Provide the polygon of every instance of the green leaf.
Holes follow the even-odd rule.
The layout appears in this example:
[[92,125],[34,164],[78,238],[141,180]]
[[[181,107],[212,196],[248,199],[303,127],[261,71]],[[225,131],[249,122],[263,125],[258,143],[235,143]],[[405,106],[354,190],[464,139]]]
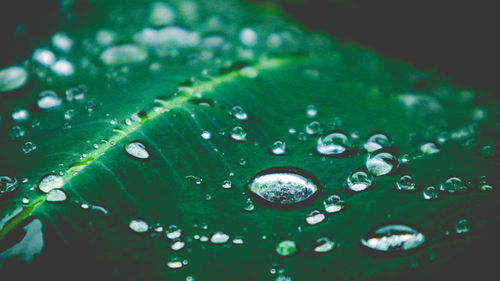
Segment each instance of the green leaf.
[[[77,13],[67,16],[74,19],[60,26],[74,43],[70,49],[63,35],[32,42],[38,48],[47,48],[74,65],[74,74],[69,73],[65,63],[47,68],[29,56],[17,62],[29,70],[29,80],[21,87],[1,94],[1,175],[19,180],[17,190],[0,194],[0,273],[28,279],[46,275],[55,280],[73,278],[92,279],[188,280],[188,275],[198,280],[265,280],[288,276],[296,280],[352,280],[412,278],[432,278],[441,268],[462,263],[454,257],[463,255],[465,263],[488,262],[468,255],[494,249],[498,208],[498,192],[482,191],[483,180],[494,187],[497,181],[498,100],[490,95],[460,88],[436,74],[426,73],[351,44],[341,43],[325,35],[305,31],[270,6],[257,7],[235,1],[172,1],[167,5],[130,1],[92,2],[84,19]],[[258,172],[277,167],[293,167],[309,172],[322,188],[304,204],[291,209],[272,208],[255,199],[253,211],[246,205],[256,198],[244,187]],[[359,240],[377,224],[396,221],[416,226],[428,237],[426,245],[399,256],[376,256],[364,251]],[[400,164],[394,172],[374,179],[375,186],[358,193],[347,192],[346,179],[354,171],[365,167],[368,155],[362,144],[376,131],[389,135],[394,144],[390,152],[399,156]],[[341,157],[326,157],[315,152],[319,135],[335,130],[345,132],[356,149]],[[423,200],[424,187],[438,185],[453,175],[464,181],[469,192],[441,194],[439,200]],[[39,188],[40,181],[48,174],[61,175],[68,201],[53,204]],[[326,215],[326,220],[314,225],[306,224],[306,215],[313,210],[324,212],[323,201],[332,194],[340,194],[347,205],[341,212]],[[320,256],[310,252],[318,237],[328,237],[338,247]],[[403,173],[414,176],[418,189],[413,192],[396,191],[396,182]],[[141,142],[150,157],[138,160],[124,149],[132,142]],[[280,242],[289,240],[295,242],[294,255],[282,257],[274,252]],[[182,248],[166,236],[165,230],[174,225],[181,229]],[[40,104],[39,94],[52,89],[63,101],[61,105],[46,109],[59,101],[52,96]],[[17,107],[29,109],[32,117],[25,121],[11,115]],[[431,141],[440,143],[438,153],[423,153],[420,146]],[[287,143],[284,155],[272,154],[274,141]],[[458,234],[454,226],[465,218],[470,231]],[[248,118],[235,116],[233,108],[240,105]],[[217,241],[227,243],[210,243],[211,236],[217,233]],[[239,126],[243,131],[235,138],[231,136]],[[167,24],[152,31],[151,25]],[[452,277],[468,271],[455,270]],[[241,237],[243,244],[232,242]]]

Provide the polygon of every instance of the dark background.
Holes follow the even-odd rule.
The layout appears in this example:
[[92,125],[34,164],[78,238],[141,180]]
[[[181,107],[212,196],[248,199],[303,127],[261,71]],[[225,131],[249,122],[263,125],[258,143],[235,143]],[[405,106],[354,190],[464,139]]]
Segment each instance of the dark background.
[[[498,71],[497,66],[500,61],[498,54],[500,44],[498,44],[499,30],[498,10],[494,6],[495,1],[478,0],[472,1],[428,0],[411,1],[407,0],[273,0],[309,29],[327,31],[337,38],[357,42],[378,51],[387,56],[409,62],[423,69],[436,70],[458,82],[460,86],[485,90],[496,94],[500,89],[497,79]],[[27,55],[30,50],[29,38],[50,34],[56,27],[65,8],[56,0],[2,0],[0,6],[0,68],[16,62],[18,58]],[[88,0],[77,0],[71,9],[84,10],[89,6]],[[25,24],[22,29],[16,28],[21,24]]]

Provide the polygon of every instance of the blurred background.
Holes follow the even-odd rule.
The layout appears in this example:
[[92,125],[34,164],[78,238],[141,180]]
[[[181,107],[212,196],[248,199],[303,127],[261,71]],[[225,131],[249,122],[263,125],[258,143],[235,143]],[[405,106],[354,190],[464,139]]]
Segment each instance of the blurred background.
[[[259,3],[272,2],[280,6],[290,15],[309,29],[328,32],[338,39],[356,42],[378,51],[386,56],[409,62],[422,69],[435,70],[453,79],[462,87],[470,87],[498,94],[500,86],[497,82],[497,66],[500,61],[498,53],[500,45],[497,41],[499,23],[494,1],[483,0],[469,1],[434,0],[300,0],[252,0]],[[31,43],[33,39],[49,35],[57,26],[60,21],[70,21],[73,16],[84,17],[92,16],[92,0],[2,0],[0,6],[0,36],[1,40],[0,69],[15,62],[21,56],[26,56],[32,48]]]

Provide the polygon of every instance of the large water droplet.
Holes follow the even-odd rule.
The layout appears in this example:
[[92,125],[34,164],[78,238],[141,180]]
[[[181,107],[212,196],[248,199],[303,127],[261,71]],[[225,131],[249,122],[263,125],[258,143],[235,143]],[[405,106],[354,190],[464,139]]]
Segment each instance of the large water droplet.
[[326,237],[319,237],[315,242],[312,248],[312,251],[315,253],[326,253],[332,251],[335,247],[335,242],[332,241]]
[[372,186],[373,182],[373,179],[371,175],[366,172],[362,170],[357,170],[352,173],[347,179],[347,188],[352,191],[357,192],[363,191]]
[[467,187],[460,178],[454,177],[450,177],[452,178],[449,178],[444,182],[440,185],[439,190],[444,192],[453,193],[458,192],[462,192],[467,190]]
[[225,243],[229,240],[229,236],[226,234],[222,232],[216,232],[211,236],[210,241],[211,242],[215,244],[223,244]]
[[395,224],[389,224],[369,231],[361,240],[361,244],[369,249],[381,252],[402,252],[414,249],[422,245],[426,240],[425,235],[411,227],[405,225]]
[[394,168],[396,168],[398,164],[398,161],[396,157],[388,152],[379,151],[374,154],[368,155],[366,162],[366,168],[372,175],[377,176],[381,176],[386,175],[392,172]]
[[129,228],[133,231],[139,233],[143,233],[148,231],[149,229],[149,225],[142,219],[141,219],[137,218],[139,219],[134,219],[129,222]]
[[371,135],[364,144],[364,148],[370,153],[375,151],[386,147],[390,147],[392,144],[390,137],[388,135],[381,133],[376,133],[372,135]]
[[316,149],[318,153],[322,155],[333,156],[339,156],[343,155],[347,153],[351,147],[351,143],[346,135],[340,132],[332,132],[318,138],[317,143]]
[[148,58],[148,54],[146,50],[138,46],[131,44],[127,44],[125,45],[113,46],[109,47],[101,54],[100,58],[103,63],[110,66],[117,65],[139,63],[144,62]]
[[277,206],[289,206],[300,203],[312,198],[320,190],[320,186],[317,180],[310,174],[300,169],[291,167],[281,167],[275,168],[267,169],[259,173],[253,178],[249,182],[247,187],[250,192],[260,199]]
[[307,224],[312,225],[314,225],[322,222],[326,218],[325,215],[318,210],[314,210],[307,214],[306,219]]
[[127,154],[134,158],[142,160],[149,159],[150,155],[145,145],[142,143],[138,141],[133,141],[127,144],[126,144],[124,148]]
[[415,182],[414,178],[410,175],[404,175],[400,177],[397,182],[396,185],[397,190],[406,191],[410,191],[415,189]]
[[298,250],[298,249],[295,242],[291,240],[285,240],[278,243],[275,250],[278,255],[284,257],[289,256],[295,254]]
[[16,178],[12,178],[8,176],[0,176],[0,197],[6,194],[14,192],[14,191],[18,188],[19,184],[18,180]]
[[49,174],[45,175],[40,181],[38,185],[39,190],[45,193],[47,193],[54,189],[58,189],[63,187],[64,185],[64,181],[62,177],[52,173]]
[[61,105],[63,100],[53,91],[51,90],[47,90],[40,93],[39,98],[37,102],[39,108],[43,110],[51,110],[57,108]]
[[51,202],[53,203],[58,202],[62,202],[66,200],[67,198],[67,196],[65,192],[61,189],[53,189],[48,192],[46,199],[47,202]]
[[346,204],[339,195],[332,194],[323,201],[324,208],[326,212],[331,213],[335,213],[339,212],[343,209],[345,208]]
[[19,66],[11,66],[0,70],[0,92],[7,92],[18,89],[25,85],[28,79],[28,74],[27,70],[23,67]]

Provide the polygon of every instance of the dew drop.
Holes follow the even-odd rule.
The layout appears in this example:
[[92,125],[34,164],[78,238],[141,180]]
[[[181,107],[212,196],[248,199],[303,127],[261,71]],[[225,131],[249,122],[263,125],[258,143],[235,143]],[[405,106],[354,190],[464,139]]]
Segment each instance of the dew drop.
[[364,144],[364,148],[365,148],[367,152],[371,153],[375,151],[386,147],[390,147],[392,144],[390,137],[385,134],[381,133],[378,133],[371,135]]
[[217,232],[213,234],[210,239],[210,242],[216,244],[222,244],[226,243],[229,239],[229,236],[226,234],[222,232]]
[[320,134],[322,130],[321,125],[318,121],[312,121],[306,126],[305,130],[308,135],[315,135]]
[[275,250],[278,255],[284,257],[289,256],[295,254],[298,250],[298,249],[295,242],[290,240],[286,240],[279,242],[276,247]]
[[326,237],[319,237],[315,242],[312,248],[313,252],[318,253],[326,253],[331,251],[334,250],[335,246],[336,246],[335,242],[332,241]]
[[149,21],[152,26],[162,26],[166,25],[171,24],[174,22],[175,18],[175,13],[171,7],[167,4],[162,2],[157,2],[153,4],[153,5],[151,13],[149,17]]
[[126,44],[124,45],[112,46],[103,51],[100,57],[101,61],[106,65],[110,66],[127,64],[140,63],[146,61],[148,57],[148,54],[146,50],[138,46],[131,44]]
[[138,141],[133,141],[125,145],[125,150],[127,154],[134,158],[143,160],[151,158],[150,157],[150,155],[145,145],[142,143]]
[[23,153],[27,154],[35,150],[36,150],[37,146],[33,143],[29,141],[25,143],[24,143],[22,147],[22,149]]
[[339,156],[343,155],[347,153],[351,147],[351,144],[348,138],[345,134],[338,132],[332,132],[318,138],[317,143],[316,149],[318,153],[322,155],[333,156]]
[[439,145],[433,142],[428,142],[421,145],[420,144],[419,150],[425,155],[429,155],[434,154],[440,152],[440,148]]
[[67,196],[65,192],[61,189],[51,189],[47,194],[46,201],[49,202],[55,203],[56,202],[62,202],[66,200],[67,198]]
[[206,140],[209,140],[211,137],[211,133],[208,131],[204,130],[201,134],[201,137]]
[[185,242],[181,241],[177,241],[175,242],[171,245],[171,249],[175,251],[179,251],[183,249],[185,245]]
[[38,107],[43,110],[52,110],[57,108],[61,105],[63,100],[53,91],[51,90],[47,90],[40,93],[39,98],[37,102]]
[[317,116],[318,112],[317,108],[313,105],[308,105],[306,108],[306,116],[309,118],[315,118]]
[[66,34],[62,32],[58,32],[53,35],[51,39],[52,45],[57,49],[63,52],[70,52],[72,49],[74,44],[72,39]]
[[427,186],[424,190],[422,194],[424,199],[427,200],[435,200],[439,199],[439,193],[436,187],[432,186]]
[[357,170],[352,173],[347,179],[347,188],[352,191],[357,192],[363,191],[372,186],[373,182],[373,179],[371,175],[366,172],[362,170]]
[[56,57],[53,52],[48,49],[44,48],[38,48],[33,52],[32,57],[33,61],[34,61],[39,64],[45,66],[50,66],[55,63],[56,59]]
[[176,239],[180,237],[182,233],[180,228],[179,228],[175,225],[171,225],[167,227],[166,234],[167,238],[172,239]]
[[[201,39],[199,33],[194,31],[189,30],[179,26],[168,26],[163,28],[159,29],[146,28],[141,31],[133,36],[135,41],[148,46],[157,46],[168,47],[172,48],[177,47],[183,48],[194,47],[200,44]],[[147,52],[146,55],[147,58]]]
[[346,204],[339,195],[332,194],[323,201],[324,208],[327,213],[335,213],[339,212],[345,208]]
[[71,76],[75,73],[75,69],[73,64],[69,61],[65,59],[60,59],[50,66],[50,69],[57,75],[63,77]]
[[312,198],[320,189],[320,186],[316,179],[311,175],[303,170],[291,167],[281,167],[263,170],[250,180],[247,187],[250,192],[258,198],[263,200],[268,203],[278,206],[290,206],[294,204],[300,203]]
[[251,212],[255,209],[255,205],[254,205],[252,200],[249,197],[245,203],[244,207],[242,208],[247,212]]
[[240,106],[235,106],[231,109],[230,114],[230,115],[234,117],[237,120],[242,121],[247,120],[248,116],[248,115],[244,109]]
[[0,70],[0,92],[7,92],[15,90],[25,85],[28,79],[28,74],[27,70],[23,67],[19,66],[11,66]]
[[230,189],[232,186],[232,184],[230,180],[228,178],[226,181],[225,179],[222,185],[221,184],[222,188],[226,189]]
[[96,42],[102,46],[107,46],[115,42],[116,38],[116,34],[113,32],[109,30],[105,29],[101,29],[96,33],[95,38]]
[[26,109],[22,108],[15,108],[11,115],[12,119],[16,122],[22,122],[30,119],[30,112]]
[[439,190],[445,192],[452,193],[459,192],[463,192],[467,190],[467,187],[460,178],[454,177],[450,177],[452,178],[449,178],[444,182],[440,185]]
[[397,182],[396,185],[397,190],[406,191],[414,190],[415,188],[415,182],[414,178],[410,175],[404,175],[400,177]]
[[13,192],[19,187],[19,183],[17,179],[16,178],[12,178],[8,176],[0,176],[0,197],[2,197],[2,196]]
[[414,249],[422,245],[426,241],[426,237],[420,232],[408,226],[396,224],[390,224],[370,231],[361,239],[361,244],[369,249],[381,252],[401,252]]
[[129,224],[129,228],[133,231],[139,233],[143,233],[148,231],[149,227],[149,226],[144,220],[140,219],[132,219]]
[[467,219],[460,219],[455,226],[455,230],[457,234],[461,234],[468,233],[470,230],[470,226]]
[[64,185],[64,181],[62,177],[52,173],[45,175],[41,180],[38,185],[39,190],[45,193],[47,193],[52,190],[62,188]]
[[231,138],[237,141],[239,141],[241,142],[246,140],[246,136],[247,134],[243,129],[243,128],[239,126],[235,126],[231,131]]
[[307,224],[312,225],[318,224],[325,220],[325,215],[318,210],[314,210],[307,214],[306,219]]
[[258,35],[256,31],[250,28],[245,28],[241,30],[239,34],[239,38],[242,44],[246,46],[251,47],[255,46],[258,42]]
[[182,268],[183,264],[181,260],[178,258],[172,258],[167,264],[168,267],[172,269],[177,269]]
[[271,150],[274,155],[280,155],[285,154],[286,150],[286,143],[283,141],[278,140],[274,142],[273,142]]
[[398,166],[398,161],[395,156],[387,152],[377,152],[368,156],[366,162],[366,168],[372,175],[377,176],[383,176],[388,174],[392,172],[394,168]]

